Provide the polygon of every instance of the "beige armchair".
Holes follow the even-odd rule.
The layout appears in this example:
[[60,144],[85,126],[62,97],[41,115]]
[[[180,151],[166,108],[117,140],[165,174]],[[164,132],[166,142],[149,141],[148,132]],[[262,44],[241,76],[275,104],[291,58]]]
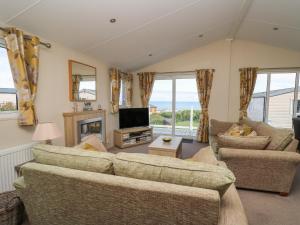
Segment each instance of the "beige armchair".
[[[236,187],[259,190],[275,192],[278,192],[285,197],[290,192],[297,167],[300,162],[300,155],[297,151],[298,140],[294,139],[281,151],[277,150],[265,150],[243,149],[226,148],[226,146],[218,146],[218,138],[217,134],[220,133],[225,132],[233,123],[212,120],[210,128],[210,142],[219,159],[225,162],[230,170],[236,175]],[[251,124],[255,130],[257,122],[252,122],[247,125]]]

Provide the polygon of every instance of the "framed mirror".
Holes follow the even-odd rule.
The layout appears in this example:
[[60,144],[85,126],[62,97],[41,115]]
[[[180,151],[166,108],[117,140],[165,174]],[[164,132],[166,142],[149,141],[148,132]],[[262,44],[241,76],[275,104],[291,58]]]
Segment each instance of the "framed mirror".
[[72,60],[69,60],[69,95],[70,101],[96,101],[97,90],[96,87],[96,68],[92,66]]

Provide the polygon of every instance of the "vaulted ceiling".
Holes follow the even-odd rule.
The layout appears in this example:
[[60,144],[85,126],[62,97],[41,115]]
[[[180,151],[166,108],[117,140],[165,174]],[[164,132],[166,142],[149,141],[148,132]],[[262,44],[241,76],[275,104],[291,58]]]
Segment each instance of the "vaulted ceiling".
[[[278,46],[300,50],[300,0],[294,0],[84,0],[0,0],[0,25],[5,26],[16,26],[45,38],[62,44],[98,58],[112,66],[116,66],[125,70],[134,70],[170,57],[188,50],[202,46],[214,41],[227,38],[236,38],[252,40]],[[112,18],[116,19],[116,23],[109,23]]]

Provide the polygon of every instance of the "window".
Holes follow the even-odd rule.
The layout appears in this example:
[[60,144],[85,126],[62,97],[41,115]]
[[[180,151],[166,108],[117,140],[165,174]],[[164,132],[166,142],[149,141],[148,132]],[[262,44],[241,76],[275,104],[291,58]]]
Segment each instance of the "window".
[[150,124],[154,129],[154,133],[158,134],[177,135],[189,138],[191,137],[195,137],[199,123],[200,110],[200,106],[198,98],[195,75],[189,74],[183,75],[156,75],[156,76],[149,104],[150,112]]
[[14,88],[14,84],[9,63],[6,49],[0,45],[0,113],[9,112],[13,112],[17,110],[17,100],[16,89]]
[[266,122],[271,125],[276,127],[291,128],[292,126],[292,117],[296,116],[299,112],[298,98],[299,72],[297,71],[285,71],[279,70],[277,71],[273,71],[262,73],[258,73],[255,89],[250,104],[248,108],[248,116],[252,119],[258,121],[262,121]]
[[125,90],[126,92],[125,87],[125,83],[123,79],[121,79],[120,91],[119,102],[119,106],[121,107],[125,107],[126,105],[126,98],[125,94],[126,96]]

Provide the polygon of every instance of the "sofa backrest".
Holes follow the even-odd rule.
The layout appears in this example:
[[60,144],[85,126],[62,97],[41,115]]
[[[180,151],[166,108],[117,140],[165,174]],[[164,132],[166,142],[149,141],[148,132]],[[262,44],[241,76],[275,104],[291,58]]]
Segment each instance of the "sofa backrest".
[[39,145],[34,146],[32,150],[35,161],[36,162],[43,164],[58,166],[68,168],[87,171],[94,172],[113,174],[113,159],[115,156],[114,154],[106,152],[100,152],[84,150],[75,148],[67,147],[60,146],[46,145],[39,144]]
[[31,225],[52,224],[68,225],[73,224],[87,225],[94,224],[112,224],[116,225],[131,224],[199,224],[214,225],[218,224],[220,205],[220,198],[217,191],[152,181],[148,181],[99,173],[83,171],[60,167],[35,163],[29,163],[23,166],[23,173],[24,179],[20,179],[15,182],[15,186],[25,204]]

